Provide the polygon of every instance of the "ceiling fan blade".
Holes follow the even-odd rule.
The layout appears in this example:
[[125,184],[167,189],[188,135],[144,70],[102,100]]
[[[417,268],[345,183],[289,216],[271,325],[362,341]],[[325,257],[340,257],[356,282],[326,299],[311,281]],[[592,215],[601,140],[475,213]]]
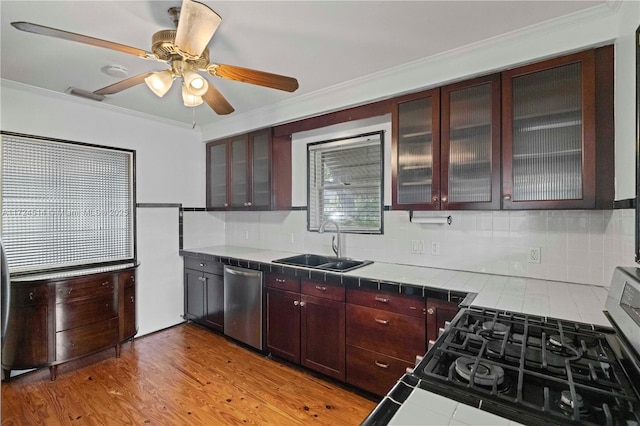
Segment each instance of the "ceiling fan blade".
[[219,115],[226,115],[232,113],[234,109],[219,91],[211,84],[209,84],[209,87],[206,93],[202,97],[205,102]]
[[151,72],[137,75],[124,80],[122,80],[113,84],[97,90],[92,93],[102,95],[109,95],[114,94],[137,85],[143,83],[146,77],[152,74]]
[[228,65],[220,64],[211,64],[207,70],[211,75],[227,79],[253,84],[289,92],[293,92],[299,88],[297,79],[285,76],[251,69]]
[[157,59],[156,55],[151,52],[125,45],[75,33],[27,22],[19,21],[10,24],[17,29],[23,31],[67,40],[104,48],[138,56],[144,58]]
[[200,56],[211,39],[221,22],[221,17],[206,5],[192,0],[183,0],[175,39],[176,46],[183,52],[196,57]]

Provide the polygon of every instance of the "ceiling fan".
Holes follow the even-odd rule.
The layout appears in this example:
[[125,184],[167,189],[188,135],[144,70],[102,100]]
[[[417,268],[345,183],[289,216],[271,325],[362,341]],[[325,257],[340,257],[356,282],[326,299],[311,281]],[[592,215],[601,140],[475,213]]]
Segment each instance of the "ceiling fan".
[[208,44],[221,22],[221,17],[206,5],[192,0],[183,0],[182,6],[169,9],[169,13],[177,24],[177,30],[161,30],[152,35],[152,51],[147,51],[118,43],[27,22],[12,22],[11,25],[19,30],[63,39],[118,51],[147,59],[155,60],[166,63],[171,68],[160,71],[140,74],[94,91],[95,95],[111,95],[145,82],[153,93],[160,97],[167,93],[176,77],[182,79],[182,98],[185,106],[193,107],[206,102],[218,115],[227,115],[235,110],[219,91],[202,76],[197,71],[206,72],[213,76],[290,92],[297,90],[299,84],[295,78],[229,65],[210,63]]

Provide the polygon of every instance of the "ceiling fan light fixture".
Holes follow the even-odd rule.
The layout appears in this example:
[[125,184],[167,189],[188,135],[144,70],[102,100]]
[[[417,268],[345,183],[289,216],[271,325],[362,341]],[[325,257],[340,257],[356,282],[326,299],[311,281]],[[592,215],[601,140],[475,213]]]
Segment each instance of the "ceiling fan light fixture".
[[186,84],[183,84],[182,89],[182,94],[184,105],[184,106],[189,107],[193,107],[201,105],[203,102],[203,100],[201,96],[192,94],[188,91]]
[[189,93],[196,96],[203,96],[207,92],[208,88],[208,83],[205,78],[195,72],[191,71],[186,71],[183,76],[185,85]]
[[167,93],[171,87],[173,82],[173,74],[168,70],[164,70],[166,71],[155,72],[148,76],[144,80],[148,88],[155,94],[159,97],[163,97]]

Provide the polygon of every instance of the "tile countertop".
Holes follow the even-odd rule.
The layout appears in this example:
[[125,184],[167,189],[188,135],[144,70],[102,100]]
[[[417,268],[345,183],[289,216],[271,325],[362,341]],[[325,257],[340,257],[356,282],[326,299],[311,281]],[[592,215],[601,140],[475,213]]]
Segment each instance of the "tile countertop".
[[[377,262],[343,274],[378,281],[383,281],[436,289],[478,294],[473,301],[473,306],[525,313],[535,315],[606,326],[611,325],[602,312],[607,295],[607,288],[583,284],[578,284],[518,277],[514,277],[388,263]],[[235,246],[210,246],[180,250],[182,255],[190,253],[232,258],[261,263],[270,263],[274,260],[296,255],[301,253],[267,250]]]
[[[608,289],[601,287],[561,282],[414,266],[376,262],[343,274],[366,279],[477,294],[473,302],[473,306],[499,309],[586,323],[611,326],[602,312]],[[516,426],[518,423],[416,387],[387,424],[392,426],[435,425],[464,426],[469,425],[495,425]],[[181,254],[201,254],[267,264],[277,259],[300,254],[234,246],[214,246],[182,250]]]

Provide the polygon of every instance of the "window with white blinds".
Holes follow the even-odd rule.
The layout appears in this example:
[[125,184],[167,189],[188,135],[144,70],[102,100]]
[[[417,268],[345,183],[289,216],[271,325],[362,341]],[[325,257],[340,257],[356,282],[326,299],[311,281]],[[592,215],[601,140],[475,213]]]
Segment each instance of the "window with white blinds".
[[134,165],[135,160],[133,151],[34,137],[3,132],[1,146],[1,191],[2,237],[11,273],[20,273],[62,269],[82,266],[133,261],[135,257],[134,237],[135,221]]
[[324,220],[332,220],[339,224],[341,231],[355,233],[374,233],[381,234],[383,230],[383,131],[355,136],[350,138],[313,143],[307,146],[308,168],[308,230],[317,231]]

